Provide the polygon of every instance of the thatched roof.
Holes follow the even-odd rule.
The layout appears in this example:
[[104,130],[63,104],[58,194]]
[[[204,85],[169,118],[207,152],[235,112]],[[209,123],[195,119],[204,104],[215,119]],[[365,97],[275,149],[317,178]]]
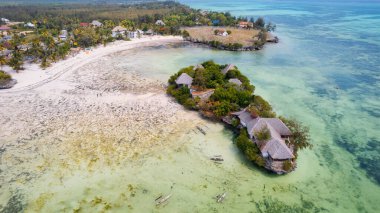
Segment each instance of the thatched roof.
[[117,27],[113,28],[112,32],[120,32],[128,30],[127,29],[121,26],[115,26]]
[[175,81],[177,85],[186,85],[191,86],[193,79],[193,78],[186,73],[182,73],[177,79],[176,81]]
[[96,20],[93,20],[91,23],[91,25],[99,27],[102,26],[102,23]]
[[291,134],[289,129],[280,119],[276,118],[262,118],[258,117],[254,119],[251,114],[245,110],[241,110],[243,111],[233,113],[231,114],[238,116],[242,125],[246,127],[250,138],[254,138],[255,133],[263,130],[264,127],[269,129],[271,138],[267,141],[265,143],[260,149],[263,155],[269,154],[273,159],[283,160],[294,158],[294,156],[289,148],[285,143],[281,136],[290,136]]
[[157,25],[164,26],[165,26],[165,23],[161,20],[157,20],[155,24]]
[[194,70],[200,69],[204,69],[204,67],[200,64],[196,64],[198,65],[194,66],[193,70],[196,71]]
[[242,85],[242,83],[239,79],[235,78],[233,78],[228,80],[230,81],[228,82],[233,83],[237,85],[240,86]]
[[224,75],[228,73],[228,71],[233,70],[231,69],[236,69],[235,65],[231,64],[230,64],[222,70],[222,72]]

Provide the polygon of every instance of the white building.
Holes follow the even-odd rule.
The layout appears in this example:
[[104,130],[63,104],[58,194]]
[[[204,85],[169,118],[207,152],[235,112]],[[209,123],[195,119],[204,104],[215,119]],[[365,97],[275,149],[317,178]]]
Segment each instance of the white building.
[[161,26],[165,26],[165,23],[161,20],[157,20],[155,24]]
[[112,37],[115,37],[113,38],[120,36],[125,36],[126,34],[127,29],[125,28],[120,26],[116,26],[112,31]]
[[3,22],[8,23],[10,22],[10,20],[5,18],[1,18],[2,23]]
[[29,22],[23,26],[30,28],[34,28],[36,26],[30,22]]
[[91,25],[97,27],[101,27],[103,24],[100,22],[96,20],[93,20],[91,23]]

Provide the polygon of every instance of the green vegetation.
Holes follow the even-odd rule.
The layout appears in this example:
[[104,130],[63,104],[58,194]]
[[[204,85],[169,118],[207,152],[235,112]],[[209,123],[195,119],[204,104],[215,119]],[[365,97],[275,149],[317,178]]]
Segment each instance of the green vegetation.
[[0,81],[10,80],[11,79],[11,75],[10,75],[7,73],[1,70],[0,71]]
[[[266,118],[276,118],[276,115],[269,103],[260,96],[254,95],[255,86],[251,85],[249,79],[245,76],[234,66],[229,66],[228,72],[224,74],[222,72],[228,65],[221,65],[217,64],[212,61],[207,61],[196,69],[192,66],[184,68],[170,77],[167,93],[175,98],[180,104],[184,105],[187,109],[198,110],[205,116],[212,119],[222,120],[228,123],[236,129],[241,127],[239,119],[234,116],[230,116],[230,112],[235,112],[244,109],[249,112],[253,118],[259,117]],[[262,157],[260,149],[272,136],[268,127],[264,127],[260,131],[254,132],[254,138],[257,140],[255,144],[249,137],[246,128],[241,128],[239,134],[235,140],[236,145],[248,159],[260,167],[268,168],[268,161]],[[293,153],[297,158],[297,152],[302,149],[311,148],[309,130],[296,120],[279,117],[288,126],[291,133],[291,137],[285,141],[290,149],[293,148]],[[175,81],[184,73],[193,78],[190,88],[187,86],[177,85]],[[213,93],[209,97],[201,99],[200,97],[193,98],[191,91],[197,91],[197,93],[207,92],[213,89]],[[283,162],[283,170],[289,172],[294,168],[294,164],[291,159]],[[237,78],[241,83],[241,85],[230,83],[229,80]]]
[[271,138],[269,129],[266,127],[262,128],[261,130],[254,133],[255,138],[259,141],[266,141],[270,139]]
[[[254,101],[254,86],[251,85],[247,77],[241,74],[239,70],[235,69],[230,70],[226,76],[220,71],[228,65],[219,65],[210,60],[201,64],[205,69],[198,69],[194,71],[192,66],[182,69],[177,73],[170,77],[169,82],[169,86],[167,90],[167,93],[175,97],[180,104],[188,103],[185,107],[192,109],[199,109],[206,113],[212,113],[214,117],[219,118],[226,115],[232,111],[238,110],[247,106]],[[198,90],[215,89],[214,93],[206,103],[197,104],[197,101],[192,101],[189,88],[177,87],[175,81],[182,73],[186,73],[193,78],[193,86]],[[232,78],[237,78],[243,83],[240,87],[227,81]]]
[[309,128],[305,126],[304,127],[301,123],[294,119],[288,119],[283,117],[279,117],[288,127],[292,133],[292,136],[289,141],[289,144],[293,146],[295,155],[297,158],[297,152],[300,150],[308,148],[312,148],[312,144],[310,142]]
[[238,148],[244,153],[247,158],[248,159],[253,162],[257,165],[261,167],[264,167],[265,165],[265,159],[261,156],[260,151],[256,145],[249,139],[246,129],[241,129],[239,136],[236,138],[235,142]]
[[[163,35],[181,35],[186,38],[190,36],[189,32],[181,30],[181,27],[206,26],[216,25],[221,26],[236,26],[238,22],[247,19],[233,17],[230,13],[214,12],[205,12],[200,10],[196,10],[176,2],[149,2],[151,3],[133,4],[59,4],[55,5],[51,4],[41,5],[9,5],[0,6],[0,14],[12,21],[22,21],[26,23],[31,22],[35,27],[31,28],[24,26],[24,24],[12,25],[10,34],[11,40],[0,39],[0,51],[7,50],[13,51],[6,59],[4,55],[0,56],[1,66],[7,64],[17,71],[23,69],[24,60],[29,60],[36,63],[40,63],[43,68],[47,67],[52,63],[64,58],[69,54],[72,48],[87,48],[97,45],[104,45],[117,39],[128,39],[120,35],[116,35],[112,36],[112,29],[116,26],[120,25],[128,30],[134,30],[141,29],[145,32],[151,30],[155,33]],[[244,46],[239,43],[231,43],[223,47],[228,50],[238,50]],[[266,31],[265,23],[262,19],[258,25],[254,23],[254,28]],[[94,20],[100,21],[103,25],[99,27],[87,26]],[[212,41],[210,45],[216,47],[221,46],[220,42]],[[165,23],[161,25],[155,23],[157,20],[161,20]],[[65,36],[60,37],[63,29]]]

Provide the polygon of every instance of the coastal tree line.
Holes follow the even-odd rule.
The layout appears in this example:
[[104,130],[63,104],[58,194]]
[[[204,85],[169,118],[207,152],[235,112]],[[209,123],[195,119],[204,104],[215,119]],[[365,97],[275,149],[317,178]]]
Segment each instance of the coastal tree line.
[[[7,36],[1,35],[0,43],[1,53],[9,49],[12,53],[5,57],[5,54],[0,54],[2,66],[7,64],[17,71],[23,69],[23,64],[26,59],[35,63],[40,63],[43,68],[47,67],[52,63],[64,58],[70,53],[71,48],[86,48],[100,44],[104,45],[117,39],[124,39],[120,37],[113,38],[112,33],[112,29],[116,26],[120,25],[128,30],[142,29],[143,31],[152,30],[158,34],[167,35],[186,35],[186,32],[181,31],[181,27],[201,26],[204,25],[208,26],[212,25],[219,26],[235,26],[240,21],[248,20],[245,18],[232,16],[230,13],[205,11],[197,10],[175,2],[158,2],[154,3],[149,3],[133,5],[115,5],[111,4],[97,5],[85,4],[54,5],[0,6],[0,15],[14,21],[29,22],[33,24],[33,28],[27,27],[22,24],[11,25],[12,29]],[[93,20],[99,20],[104,24],[100,27],[85,27],[80,24],[84,22],[90,22]],[[266,26],[263,18],[258,18],[255,22],[254,27],[266,30]],[[68,39],[62,41],[59,37],[62,30],[66,30],[68,34]],[[230,49],[235,50],[241,48],[241,44],[236,43],[229,46]],[[154,23],[158,20],[162,20],[166,25],[158,25]],[[4,38],[12,36],[10,40]],[[218,46],[218,42],[211,45]],[[19,33],[29,31],[28,33],[21,34]]]

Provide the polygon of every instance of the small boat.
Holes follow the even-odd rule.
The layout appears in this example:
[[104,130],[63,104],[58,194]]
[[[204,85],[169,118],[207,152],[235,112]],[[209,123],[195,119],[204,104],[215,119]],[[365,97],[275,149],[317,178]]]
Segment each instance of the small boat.
[[164,197],[162,197],[162,196],[155,200],[156,202],[156,206],[158,206],[168,201],[172,195],[173,194],[170,194]]
[[164,196],[161,194],[155,199],[155,203],[156,202]]
[[212,157],[211,156],[210,160],[217,161],[224,161],[224,160],[221,155],[216,155]]
[[222,203],[226,197],[227,193],[225,192],[221,194],[216,196],[216,200],[218,203]]
[[197,126],[196,127],[202,134],[206,135],[206,133],[201,127]]

